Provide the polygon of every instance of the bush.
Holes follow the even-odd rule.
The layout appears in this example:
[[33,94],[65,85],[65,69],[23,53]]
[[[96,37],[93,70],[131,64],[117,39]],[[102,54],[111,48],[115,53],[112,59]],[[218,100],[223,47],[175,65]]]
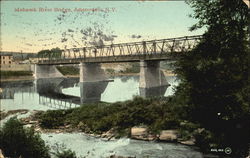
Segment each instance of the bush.
[[49,148],[45,145],[45,143],[41,138],[39,134],[36,134],[32,128],[23,128],[23,125],[15,118],[11,118],[5,123],[3,127],[0,131],[0,147],[3,151],[5,156],[8,157],[16,158],[22,156],[20,157],[29,158],[50,158],[49,152]]
[[134,126],[143,125],[141,124],[148,126],[151,130],[156,132],[163,129],[177,129],[179,126],[181,118],[179,116],[179,108],[172,108],[176,105],[172,105],[164,98],[158,98],[144,99],[140,97],[136,97],[132,100],[123,102],[118,102],[111,104],[106,103],[102,103],[82,105],[81,107],[69,110],[48,111],[41,115],[40,118],[41,126],[45,128],[56,128],[59,126],[70,123],[74,126],[82,129],[83,131],[88,132],[92,131],[96,133],[101,133],[109,130],[114,127],[118,133],[127,133],[126,130]]
[[[209,131],[204,129],[201,129],[199,132],[199,128],[198,131],[197,129],[194,135],[195,141],[196,139],[195,143],[198,147],[199,146],[202,151],[209,151],[209,149],[213,146],[210,146],[210,143],[215,141],[213,139],[215,138],[213,134]],[[216,145],[212,147],[218,147],[218,145],[214,144]]]
[[38,119],[39,117],[41,127],[50,128],[56,128],[60,126],[63,126],[64,125],[64,121],[65,117],[71,110],[49,110],[45,113],[39,114]]
[[114,74],[115,72],[115,70],[113,69],[108,68],[107,70],[106,68],[106,72],[110,74]]
[[75,152],[74,152],[69,149],[68,150],[58,151],[55,153],[56,158],[77,158]]

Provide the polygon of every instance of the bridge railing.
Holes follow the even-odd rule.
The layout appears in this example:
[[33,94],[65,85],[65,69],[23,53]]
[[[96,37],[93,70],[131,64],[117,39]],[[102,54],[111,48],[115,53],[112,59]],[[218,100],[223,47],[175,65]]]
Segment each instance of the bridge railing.
[[157,55],[167,54],[172,55],[170,54],[184,53],[189,51],[193,49],[199,42],[202,38],[202,37],[203,36],[200,35],[196,36],[187,36],[183,37],[166,39],[156,40],[145,41],[139,42],[125,43],[106,45],[87,47],[79,48],[75,48],[63,50],[61,56],[57,57],[48,57],[50,58],[43,57],[39,58],[39,63],[50,61],[52,62],[57,60],[80,59],[94,58],[101,57],[105,58],[112,57],[131,56],[150,55],[154,55],[159,54]]

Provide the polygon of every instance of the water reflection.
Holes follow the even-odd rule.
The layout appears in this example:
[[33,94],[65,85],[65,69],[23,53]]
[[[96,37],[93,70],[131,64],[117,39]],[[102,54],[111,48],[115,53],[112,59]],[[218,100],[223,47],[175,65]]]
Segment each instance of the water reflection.
[[17,93],[26,93],[26,92],[30,93],[34,92],[33,81],[22,81],[18,82],[5,82],[1,83],[1,87],[0,85],[1,90],[0,95],[0,99],[14,99],[14,94]]
[[100,81],[98,82],[80,82],[79,85],[80,85],[81,103],[100,102],[101,100],[101,95],[105,90],[107,86],[110,81]]
[[[173,94],[172,85],[176,85],[175,77],[166,78],[171,85],[170,88],[166,86],[148,89],[139,89],[139,76],[118,76],[120,77],[115,77],[108,81],[100,82],[91,82],[79,83],[79,78],[66,78],[44,79],[40,79],[32,81],[5,82],[0,85],[2,92],[0,93],[1,105],[4,109],[22,109],[24,108],[36,110],[59,109],[63,109],[75,107],[79,106],[83,103],[96,102],[104,101],[105,102],[110,102],[123,101],[131,99],[135,96],[140,95],[144,97],[155,96],[167,96]],[[43,108],[44,105],[48,106]]]
[[[62,78],[54,78],[52,79],[39,79],[34,81],[36,89],[36,91],[39,95],[39,103],[45,105],[58,107],[61,109],[76,107],[76,105],[80,105],[80,98],[72,95],[63,94],[62,91],[63,88],[68,87],[74,86],[75,83],[77,83],[77,80],[73,80]],[[73,104],[74,106],[71,105]]]
[[164,96],[164,95],[166,91],[169,86],[170,85],[166,85],[166,86],[155,87],[149,88],[139,88],[140,94],[140,96],[145,97],[145,98],[148,97],[160,96]]
[[[54,103],[66,107],[66,103],[74,104],[78,104],[79,105],[83,103],[98,102],[102,101],[101,100],[101,95],[105,90],[108,84],[111,80],[96,82],[82,82],[78,83],[80,79],[70,79],[60,78],[57,78],[53,79],[40,79],[35,81],[36,88],[37,92],[41,97],[42,95],[42,102],[45,103],[47,102],[49,104]],[[80,97],[72,95],[62,93],[62,89],[76,86],[76,85],[80,87]]]

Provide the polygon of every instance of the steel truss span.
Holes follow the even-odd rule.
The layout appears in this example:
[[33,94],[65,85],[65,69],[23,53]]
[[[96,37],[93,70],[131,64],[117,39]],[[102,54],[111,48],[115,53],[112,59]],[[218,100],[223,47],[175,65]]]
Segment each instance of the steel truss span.
[[191,50],[199,43],[202,38],[202,35],[198,35],[194,36],[186,36],[182,37],[165,39],[145,41],[139,42],[125,43],[106,45],[78,48],[74,48],[63,50],[60,55],[51,53],[49,56],[40,55],[37,64],[53,65],[62,64],[73,64],[83,62],[93,62],[97,63],[114,62],[131,62],[143,60],[170,60],[176,57],[178,57],[182,54],[187,52]]

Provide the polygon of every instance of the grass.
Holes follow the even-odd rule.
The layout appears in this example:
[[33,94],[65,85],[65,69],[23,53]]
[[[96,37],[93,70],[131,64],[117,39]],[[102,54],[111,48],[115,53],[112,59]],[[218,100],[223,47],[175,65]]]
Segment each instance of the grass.
[[79,68],[77,68],[73,66],[57,66],[57,69],[64,75],[79,75]]
[[2,79],[3,77],[3,79],[6,78],[16,77],[23,76],[32,76],[33,75],[32,71],[0,71],[0,75]]
[[123,71],[120,72],[122,73],[139,73],[140,71],[140,64],[137,62],[133,63],[130,63],[131,66],[127,68]]

